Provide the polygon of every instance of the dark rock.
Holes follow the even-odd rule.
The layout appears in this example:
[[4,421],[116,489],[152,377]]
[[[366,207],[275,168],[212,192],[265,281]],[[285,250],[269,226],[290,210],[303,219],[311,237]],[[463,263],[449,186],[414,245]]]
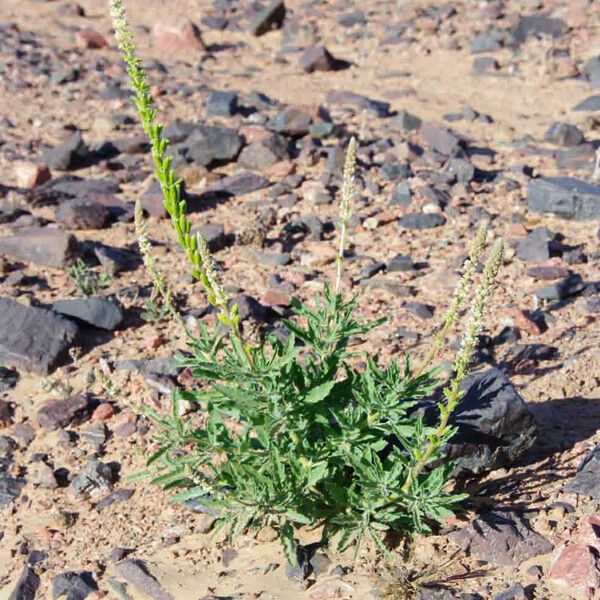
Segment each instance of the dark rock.
[[398,114],[389,121],[388,125],[392,130],[402,132],[415,131],[419,130],[422,125],[422,120],[418,117],[413,115],[405,110],[400,110]]
[[120,190],[118,183],[110,179],[86,179],[71,175],[64,174],[58,177],[54,178],[40,186],[29,192],[29,200],[33,206],[38,206],[48,204],[54,204],[65,199],[77,197],[88,197],[92,195],[97,195],[99,196],[118,193]]
[[556,283],[551,284],[535,292],[535,295],[540,299],[550,301],[562,300],[570,296],[576,295],[583,290],[586,286],[581,276],[578,273],[570,275],[564,279]]
[[499,65],[497,61],[494,57],[490,56],[477,56],[473,61],[473,71],[477,74],[483,74],[487,72],[491,72],[495,71],[499,69]]
[[407,310],[413,314],[421,319],[426,320],[431,319],[434,315],[434,309],[430,306],[423,303],[417,302],[408,302],[403,305],[403,308]]
[[85,394],[79,394],[66,399],[56,400],[49,402],[39,409],[37,416],[40,426],[46,429],[50,430],[62,428],[74,423],[80,423],[90,418],[91,410],[89,399]]
[[518,258],[526,262],[544,262],[550,258],[549,237],[546,228],[540,227],[535,229],[522,240],[517,247],[517,254]]
[[58,146],[46,151],[40,161],[52,169],[63,171],[75,169],[86,165],[89,161],[91,157],[91,153],[80,132],[76,132],[66,141]]
[[99,496],[107,493],[112,490],[112,484],[114,479],[111,467],[107,464],[102,463],[97,458],[93,457],[89,459],[84,468],[71,482],[70,489],[73,495],[77,499],[95,499]]
[[75,324],[49,310],[25,306],[9,299],[0,297],[0,362],[7,366],[12,366],[34,372],[41,375],[46,375],[62,362],[68,355],[68,351],[77,337],[78,329]]
[[517,44],[522,44],[531,36],[549,36],[555,38],[560,37],[566,33],[568,28],[565,22],[560,19],[553,18],[541,15],[528,15],[520,17],[513,32],[513,36]]
[[83,600],[98,589],[98,585],[95,581],[91,572],[81,571],[83,572],[67,572],[61,573],[53,578],[52,583],[52,596],[53,600],[57,600],[64,595],[67,600]]
[[350,12],[345,13],[337,17],[337,23],[345,27],[351,28],[355,25],[365,25],[367,21],[365,14],[362,10],[355,10]]
[[531,596],[527,592],[522,584],[516,583],[506,590],[494,596],[493,600],[530,600]]
[[560,146],[576,146],[583,142],[584,138],[583,132],[577,127],[566,123],[554,122],[546,132],[544,135],[544,140]]
[[312,567],[310,561],[311,553],[309,549],[301,544],[296,544],[296,561],[292,564],[286,561],[285,570],[286,575],[291,581],[302,582],[309,576],[312,571]]
[[469,160],[465,159],[452,157],[448,160],[444,166],[444,170],[454,175],[456,179],[459,183],[468,184],[475,178],[475,167]]
[[265,322],[269,319],[270,311],[269,307],[264,306],[254,298],[248,295],[240,295],[232,299],[232,304],[236,304],[238,307],[241,322],[250,318],[259,322]]
[[110,217],[110,212],[106,207],[98,203],[87,202],[85,199],[73,199],[61,203],[58,207],[55,213],[56,220],[67,228],[77,230],[100,229],[104,228],[108,224]]
[[[514,462],[535,443],[537,429],[534,418],[521,397],[505,374],[497,368],[491,369],[470,375],[464,381],[461,387],[466,393],[449,422],[459,429],[446,448],[449,459],[458,461],[455,474],[459,476],[482,473]],[[433,423],[437,417],[437,409],[430,400],[426,405],[425,413],[427,422]]]
[[582,181],[566,177],[553,177],[551,178],[542,178],[531,180],[528,184],[527,191],[528,205],[529,209],[536,212],[551,213],[566,219],[581,220],[588,220],[600,218],[600,186],[592,185]]
[[78,247],[77,240],[73,235],[57,229],[49,229],[38,227],[26,227],[16,231],[13,235],[5,236],[0,238],[0,255],[4,254],[20,260],[33,263],[37,265],[54,268],[64,268],[72,262],[77,253]]
[[600,111],[600,95],[592,95],[576,105],[576,106],[571,109],[578,112],[582,111],[589,112]]
[[260,264],[267,267],[283,266],[288,265],[291,261],[291,256],[289,253],[269,252],[259,252],[253,251],[252,255],[257,261]]
[[457,532],[450,534],[450,538],[463,550],[467,552],[476,559],[498,566],[508,566],[517,567],[523,562],[536,556],[549,553],[553,548],[552,544],[531,529],[529,523],[521,514],[514,512],[494,512],[490,511],[479,516],[467,527]]
[[243,145],[243,141],[240,135],[233,129],[217,126],[198,126],[194,130],[183,144],[187,149],[187,156],[196,164],[207,167],[225,163],[236,159]]
[[425,229],[439,227],[445,224],[446,220],[443,215],[436,213],[432,214],[422,213],[409,213],[398,220],[400,227],[408,229]]
[[211,224],[213,223],[200,226],[196,231],[203,237],[207,244],[209,250],[214,253],[224,249],[230,244],[231,236],[226,235],[223,225],[217,224]]
[[277,113],[275,117],[268,122],[268,127],[273,130],[280,133],[291,136],[302,136],[308,133],[313,118],[307,113],[292,107],[288,107]]
[[465,593],[440,585],[429,585],[427,584],[419,591],[416,600],[484,600],[483,597],[478,594]]
[[7,458],[11,456],[17,448],[17,444],[14,439],[8,436],[0,435],[0,457]]
[[370,278],[376,275],[385,269],[385,263],[378,261],[365,266],[361,271],[361,278]]
[[267,168],[278,162],[288,158],[287,145],[287,141],[279,135],[272,135],[265,139],[256,141],[245,147],[240,154],[238,158],[238,164],[249,169],[256,170],[262,170]]
[[351,91],[339,90],[330,90],[327,95],[325,103],[335,105],[349,105],[356,106],[357,108],[366,110],[375,114],[376,116],[384,118],[389,116],[390,104],[386,102],[376,101]]
[[409,178],[412,174],[410,164],[406,162],[400,162],[391,161],[383,163],[381,170],[381,174],[384,179],[390,181],[404,180]]
[[207,116],[232,116],[237,112],[238,106],[238,100],[236,92],[226,91],[213,91],[208,100],[206,110]]
[[8,470],[11,463],[10,459],[7,457],[2,457],[0,460],[0,509],[1,509],[7,506],[20,496],[21,492],[27,482],[22,478],[17,479],[9,475]]
[[318,45],[310,46],[302,53],[299,59],[299,65],[301,69],[307,73],[311,73],[317,71],[332,71],[338,69],[338,62],[324,46]]
[[260,174],[249,172],[242,172],[237,174],[225,177],[214,184],[205,191],[209,193],[213,192],[220,193],[224,193],[228,195],[239,196],[266,188],[270,185],[270,181]]
[[558,349],[557,347],[545,344],[515,344],[507,356],[507,359],[513,363],[517,364],[522,361],[527,360],[543,361],[554,359],[558,353]]
[[120,369],[143,374],[148,374],[163,375],[176,377],[179,373],[178,363],[176,357],[167,357],[169,358],[147,359],[149,360],[139,359],[127,359],[118,361],[115,365],[116,369]]
[[8,598],[11,600],[35,600],[41,582],[39,576],[35,573],[34,569],[29,566],[25,566],[20,576],[14,589]]
[[122,249],[113,247],[98,243],[94,248],[94,253],[102,268],[111,275],[115,275],[139,262],[138,256],[132,252]]
[[101,500],[96,504],[95,508],[97,512],[101,512],[106,509],[115,504],[129,500],[133,496],[135,489],[121,488],[112,492]]
[[497,51],[501,49],[501,39],[499,35],[491,32],[487,33],[481,33],[472,39],[469,45],[470,54],[477,54]]
[[121,307],[113,301],[106,298],[96,297],[82,298],[68,300],[61,300],[54,302],[52,309],[55,312],[68,317],[73,318],[93,326],[110,331],[114,331],[121,323],[123,319],[123,313]]
[[320,218],[314,215],[306,215],[292,221],[283,229],[286,234],[293,234],[298,232],[309,233],[311,241],[320,241],[323,239],[324,229],[324,225]]
[[399,182],[394,187],[390,201],[390,206],[402,206],[406,207],[410,205],[412,196],[412,193],[410,187],[407,182]]
[[114,566],[114,570],[131,585],[139,591],[154,600],[174,600],[174,596],[167,592],[164,588],[150,572],[147,566],[143,561],[139,560],[130,559],[118,563]]
[[600,500],[600,445],[597,445],[582,462],[572,480],[566,485],[565,490],[575,494],[590,497],[595,500]]
[[158,181],[153,181],[149,189],[144,192],[140,198],[141,204],[145,212],[149,215],[160,219],[169,216],[164,205],[164,197],[160,185]]
[[594,88],[600,87],[600,55],[589,58],[584,65],[583,71]]
[[388,272],[405,272],[414,270],[414,265],[413,261],[411,257],[407,255],[396,255],[395,257],[391,258],[388,262],[386,267]]
[[424,124],[420,130],[420,134],[427,143],[430,149],[437,151],[444,155],[449,156],[458,150],[462,144],[462,140],[455,134],[448,130],[429,124]]
[[255,36],[261,36],[275,29],[278,29],[282,27],[286,13],[286,8],[283,0],[273,0],[269,5],[258,13],[252,20],[249,26],[249,31]]

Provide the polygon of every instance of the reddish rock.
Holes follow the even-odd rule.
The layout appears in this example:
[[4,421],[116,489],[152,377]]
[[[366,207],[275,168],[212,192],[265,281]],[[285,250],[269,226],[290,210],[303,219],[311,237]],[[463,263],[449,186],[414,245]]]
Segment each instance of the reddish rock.
[[186,18],[174,20],[158,20],[154,26],[152,31],[156,47],[163,50],[184,52],[195,51],[204,51],[206,48],[202,40],[200,32],[196,25]]
[[10,426],[12,423],[11,411],[9,403],[3,400],[0,400],[0,428],[4,428]]
[[34,188],[50,180],[52,176],[49,169],[45,164],[41,164],[25,161],[20,161],[15,163],[14,163],[17,186],[23,188]]
[[289,294],[278,290],[272,289],[268,289],[262,294],[261,298],[261,302],[266,305],[271,306],[291,306],[290,296]]
[[269,177],[278,178],[283,178],[289,175],[294,174],[296,169],[295,165],[292,161],[288,160],[284,160],[275,163],[264,169],[264,173]]
[[164,205],[164,197],[160,185],[157,181],[154,181],[149,189],[141,196],[140,201],[144,210],[149,215],[161,219],[166,218],[168,214]]
[[80,423],[86,420],[89,416],[89,398],[84,394],[80,394],[66,399],[51,401],[44,405],[38,412],[38,420],[41,427],[48,430],[56,429],[67,426],[73,423]]
[[90,49],[103,49],[108,47],[108,43],[104,37],[97,31],[91,28],[84,28],[76,32],[75,37],[78,45],[83,48]]
[[514,309],[508,314],[514,319],[516,327],[524,331],[533,335],[538,335],[542,332],[539,326],[533,319],[529,311],[525,311],[518,309]]
[[243,136],[248,144],[253,142],[265,140],[269,138],[273,135],[270,131],[263,127],[255,125],[243,125],[239,130],[239,134]]
[[569,590],[569,593],[581,595],[588,597],[592,595],[594,591],[600,588],[600,574],[595,556],[588,545],[568,545],[561,548],[557,553],[549,574],[549,580],[556,585]]
[[100,404],[94,411],[91,416],[92,421],[102,421],[107,420],[113,417],[115,413],[114,407],[109,403],[104,402]]
[[307,73],[311,73],[315,71],[330,71],[335,70],[338,66],[338,62],[324,46],[310,46],[304,51],[299,60],[299,66]]

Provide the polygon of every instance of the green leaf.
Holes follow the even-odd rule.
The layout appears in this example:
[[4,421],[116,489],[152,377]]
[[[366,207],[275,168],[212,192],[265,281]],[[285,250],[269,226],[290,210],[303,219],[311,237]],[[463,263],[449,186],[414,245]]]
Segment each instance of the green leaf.
[[308,404],[315,404],[325,399],[329,395],[335,384],[335,381],[330,381],[321,384],[311,389],[308,393],[304,398],[304,402]]

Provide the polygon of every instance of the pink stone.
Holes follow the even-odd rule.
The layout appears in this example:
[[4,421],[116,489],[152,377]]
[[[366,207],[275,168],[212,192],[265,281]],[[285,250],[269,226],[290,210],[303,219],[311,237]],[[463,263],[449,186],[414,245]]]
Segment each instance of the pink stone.
[[276,290],[272,289],[268,289],[262,294],[261,298],[261,302],[266,305],[271,306],[290,306],[291,303],[289,294]]
[[196,25],[187,19],[182,18],[175,20],[159,20],[154,26],[152,31],[156,47],[160,49],[170,51],[204,51],[206,48],[202,40],[200,32]]
[[78,46],[88,49],[102,49],[108,47],[108,44],[105,38],[98,32],[91,28],[84,28],[76,32],[75,36]]
[[110,404],[105,402],[100,404],[94,411],[91,418],[94,421],[102,421],[110,419],[115,413],[114,407]]
[[590,595],[600,587],[600,572],[597,567],[596,560],[590,548],[584,545],[570,545],[560,549],[549,573],[549,579],[557,585],[569,589],[571,593],[576,593]]
[[34,188],[48,181],[52,178],[50,171],[46,165],[25,161],[20,161],[15,164],[15,174],[17,182],[17,186],[23,188]]
[[295,165],[292,161],[288,160],[284,160],[273,164],[266,168],[264,172],[268,177],[281,178],[285,177],[294,173],[296,169]]

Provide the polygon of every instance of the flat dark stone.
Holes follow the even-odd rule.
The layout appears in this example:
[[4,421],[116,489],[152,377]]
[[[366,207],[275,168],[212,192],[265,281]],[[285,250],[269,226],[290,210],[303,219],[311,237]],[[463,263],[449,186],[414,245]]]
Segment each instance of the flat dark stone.
[[41,266],[59,269],[64,268],[70,264],[78,252],[78,244],[76,238],[71,234],[58,229],[51,229],[33,226],[19,229],[12,235],[5,236],[0,238],[0,253],[20,260]]
[[54,302],[52,307],[53,311],[67,317],[74,318],[86,324],[110,331],[112,331],[120,325],[123,319],[123,313],[121,307],[111,300],[99,297],[92,297],[69,300],[61,300]]
[[576,494],[593,498],[595,500],[600,500],[600,445],[597,445],[582,462],[572,480],[566,485],[565,490]]
[[583,181],[567,177],[551,177],[535,179],[529,182],[527,188],[528,208],[534,212],[551,213],[566,219],[581,220],[588,220],[600,218],[600,187]]

